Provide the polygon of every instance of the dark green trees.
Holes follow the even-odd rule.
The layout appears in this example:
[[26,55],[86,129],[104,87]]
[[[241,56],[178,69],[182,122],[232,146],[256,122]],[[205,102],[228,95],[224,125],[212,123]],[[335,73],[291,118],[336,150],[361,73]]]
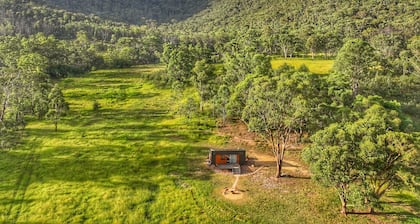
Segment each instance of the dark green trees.
[[163,55],[161,59],[166,65],[167,72],[170,80],[173,85],[179,85],[183,86],[187,84],[192,74],[192,70],[194,67],[195,59],[191,50],[192,49],[185,45],[174,46],[167,44],[164,47]]
[[199,95],[200,101],[200,111],[203,112],[204,102],[205,101],[209,99],[210,99],[211,93],[212,82],[215,78],[213,65],[207,63],[205,59],[196,62],[194,67],[192,70],[193,74],[191,78],[191,80],[194,86],[197,90]]
[[52,89],[48,96],[49,104],[49,109],[47,115],[46,115],[48,119],[49,119],[54,123],[56,133],[58,130],[58,123],[61,119],[61,117],[65,115],[69,109],[68,103],[65,100],[62,92],[60,87],[56,84]]
[[[411,175],[401,175],[404,170],[414,165],[418,149],[411,134],[402,132],[408,125],[402,121],[399,104],[394,102],[387,102],[379,97],[357,97],[353,107],[354,117],[353,121],[332,124],[326,128],[318,132],[311,137],[312,144],[303,151],[303,157],[310,165],[311,171],[315,179],[327,186],[336,187],[342,205],[341,212],[345,215],[348,201],[372,208],[376,206],[381,196],[389,189],[405,181]],[[362,197],[355,198],[351,195],[358,195]]]
[[297,136],[302,133],[302,130],[309,131],[307,128],[313,127],[311,123],[316,122],[314,115],[316,114],[315,100],[314,96],[320,96],[319,92],[314,87],[319,84],[313,74],[295,72],[288,74],[281,74],[277,77],[263,77],[255,79],[249,91],[245,106],[242,112],[242,118],[245,122],[250,130],[259,134],[265,138],[270,146],[277,163],[277,170],[276,177],[282,177],[282,167],[285,153],[291,143],[291,139],[293,135]]
[[338,53],[337,57],[334,64],[334,69],[339,73],[340,73],[350,80],[353,97],[360,94],[363,82],[367,82],[367,80],[371,79],[375,75],[375,71],[379,69],[378,67],[379,65],[377,61],[376,57],[374,53],[374,49],[366,42],[360,39],[351,39],[345,43]]

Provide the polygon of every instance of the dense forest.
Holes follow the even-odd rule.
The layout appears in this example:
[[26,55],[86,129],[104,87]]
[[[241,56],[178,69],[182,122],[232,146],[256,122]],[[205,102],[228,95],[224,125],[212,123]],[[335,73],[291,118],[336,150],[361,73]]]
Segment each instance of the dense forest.
[[57,1],[51,0],[38,0],[34,2],[48,5],[52,7],[74,12],[80,12],[86,14],[94,14],[102,18],[106,19],[134,24],[143,24],[149,20],[155,20],[161,23],[163,22],[180,21],[192,16],[193,15],[206,8],[208,4],[208,0],[145,0],[105,1],[94,0],[84,1],[77,1],[61,0]]
[[[282,176],[282,161],[293,136],[310,145],[303,153],[303,157],[309,164],[316,180],[326,185],[337,188],[342,204],[342,212],[346,213],[347,201],[362,201],[363,206],[378,207],[378,201],[389,188],[400,186],[419,188],[418,164],[420,85],[420,1],[410,0],[331,1],[327,0],[307,1],[262,0],[166,1],[41,1],[1,0],[0,6],[0,148],[13,148],[17,134],[24,129],[27,118],[52,119],[56,124],[68,109],[58,86],[54,85],[60,79],[103,68],[119,68],[142,64],[164,63],[166,70],[149,76],[155,83],[172,89],[181,115],[186,116],[211,116],[222,126],[228,120],[242,120],[250,130],[264,137],[274,153],[277,163],[277,178]],[[273,71],[270,61],[273,56],[288,58],[298,57],[335,59],[334,67],[329,75],[321,76],[310,72],[307,67],[294,68],[286,64]],[[186,89],[196,90],[194,95],[185,94]],[[361,193],[354,197],[353,192]]]

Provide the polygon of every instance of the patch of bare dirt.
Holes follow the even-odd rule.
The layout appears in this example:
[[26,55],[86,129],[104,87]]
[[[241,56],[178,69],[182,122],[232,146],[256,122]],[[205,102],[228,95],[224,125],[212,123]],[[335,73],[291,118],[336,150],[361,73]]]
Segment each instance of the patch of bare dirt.
[[[230,200],[238,200],[242,199],[246,193],[237,188],[240,178],[250,177],[253,183],[261,189],[281,189],[284,193],[288,193],[289,189],[293,189],[293,185],[298,184],[305,179],[309,179],[310,174],[306,167],[304,166],[291,156],[291,158],[285,158],[282,168],[282,172],[286,176],[281,178],[275,178],[274,175],[276,168],[276,161],[264,139],[254,133],[248,131],[246,125],[241,122],[237,122],[235,123],[229,123],[218,129],[218,134],[224,136],[229,136],[230,140],[225,147],[228,148],[241,148],[246,149],[248,161],[246,166],[241,166],[242,174],[240,175],[235,175],[235,181],[232,187],[224,187],[222,193],[224,197]],[[298,144],[294,144],[289,147],[290,151],[296,152],[297,156],[304,146]],[[219,170],[218,172],[221,173],[229,174],[229,172],[224,172]],[[285,184],[290,187],[284,188]]]
[[[271,152],[264,139],[263,139],[253,132],[249,132],[245,124],[241,122],[237,122],[233,123],[227,123],[225,126],[218,129],[218,134],[226,136],[230,136],[230,142],[225,146],[228,148],[242,148],[246,149],[248,160],[248,167],[242,167],[243,173],[253,172],[260,167],[276,167],[276,162],[274,157],[275,156],[269,153]],[[297,161],[291,158],[286,158],[283,162],[282,170],[285,174],[290,176],[305,177],[309,177],[309,172],[306,167]],[[298,152],[298,153],[302,150],[303,146],[299,144],[293,144],[289,146],[290,151]]]

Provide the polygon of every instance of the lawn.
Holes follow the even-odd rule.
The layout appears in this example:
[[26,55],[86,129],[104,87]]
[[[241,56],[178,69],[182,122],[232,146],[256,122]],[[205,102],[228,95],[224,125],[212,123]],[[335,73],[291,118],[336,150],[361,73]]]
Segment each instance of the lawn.
[[[28,123],[23,141],[15,150],[0,151],[0,223],[369,223],[365,216],[339,216],[339,202],[333,190],[323,188],[308,179],[280,179],[280,187],[268,188],[263,185],[265,178],[253,177],[241,178],[239,185],[247,194],[241,201],[229,201],[221,195],[223,187],[232,185],[233,176],[224,174],[216,174],[205,165],[209,145],[217,146],[218,138],[212,133],[213,123],[204,117],[199,124],[179,118],[173,112],[173,100],[170,90],[158,88],[142,78],[142,74],[153,72],[157,68],[145,66],[127,69],[96,71],[84,76],[65,79],[60,84],[72,111],[59,123],[58,132],[54,132],[54,125],[45,121],[32,120]],[[92,109],[95,101],[101,105],[97,112]],[[267,169],[267,176],[274,170]]]
[[276,57],[272,59],[271,63],[273,68],[276,69],[286,63],[293,66],[297,69],[303,64],[307,66],[310,71],[316,74],[328,74],[332,68],[334,61],[334,60],[317,59],[303,58],[288,58],[286,59],[282,57]]

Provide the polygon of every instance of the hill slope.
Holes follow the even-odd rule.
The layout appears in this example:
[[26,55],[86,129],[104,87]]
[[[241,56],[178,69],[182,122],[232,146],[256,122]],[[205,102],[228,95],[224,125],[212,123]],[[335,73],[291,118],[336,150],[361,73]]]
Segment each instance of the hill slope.
[[183,20],[193,15],[206,8],[209,4],[209,0],[125,0],[121,1],[105,0],[36,0],[36,2],[45,4],[49,6],[74,12],[78,12],[86,14],[94,14],[103,18],[111,20],[135,24],[139,24],[143,23],[147,20],[155,20],[161,23],[164,22],[169,22],[172,20]]
[[347,34],[345,36],[354,36],[360,33],[367,35],[376,30],[389,30],[396,29],[411,37],[413,33],[420,33],[420,26],[418,22],[420,19],[420,2],[416,0],[410,0],[404,1],[398,0],[378,1],[374,0],[366,1],[342,1],[320,0],[313,1],[289,0],[233,0],[229,1],[219,0],[214,0],[210,8],[201,12],[181,23],[177,28],[182,27],[186,27],[192,30],[205,32],[225,29],[252,28],[258,29],[280,27],[286,25],[293,29],[304,29],[304,31],[333,31]]
[[[198,32],[211,33],[219,31],[237,32],[242,33],[250,28],[270,35],[274,32],[293,32],[301,38],[318,34],[324,34],[328,33],[341,39],[348,37],[364,37],[368,39],[379,34],[384,35],[400,35],[405,41],[409,38],[420,33],[420,10],[420,1],[414,0],[403,1],[399,0],[339,1],[324,0],[308,1],[294,0],[290,1],[282,0],[143,0],[102,1],[96,0],[81,1],[57,0],[36,0],[32,1],[12,0],[1,0],[0,5],[0,35],[14,33],[29,34],[41,32],[58,36],[70,30],[91,29],[104,29],[114,22],[122,22],[132,24],[143,24],[150,20],[154,20],[160,23],[178,22],[168,26],[164,26],[163,32],[167,32],[168,28],[174,32]],[[128,30],[128,28],[116,28],[120,30]],[[108,33],[102,36],[110,37]]]
[[48,35],[52,35],[64,39],[70,39],[75,37],[77,32],[82,30],[86,31],[97,39],[109,39],[113,33],[121,36],[129,34],[129,25],[99,18],[98,16],[71,12],[61,9],[54,9],[45,5],[35,3],[22,0],[0,0],[0,35],[30,35],[40,32]]

